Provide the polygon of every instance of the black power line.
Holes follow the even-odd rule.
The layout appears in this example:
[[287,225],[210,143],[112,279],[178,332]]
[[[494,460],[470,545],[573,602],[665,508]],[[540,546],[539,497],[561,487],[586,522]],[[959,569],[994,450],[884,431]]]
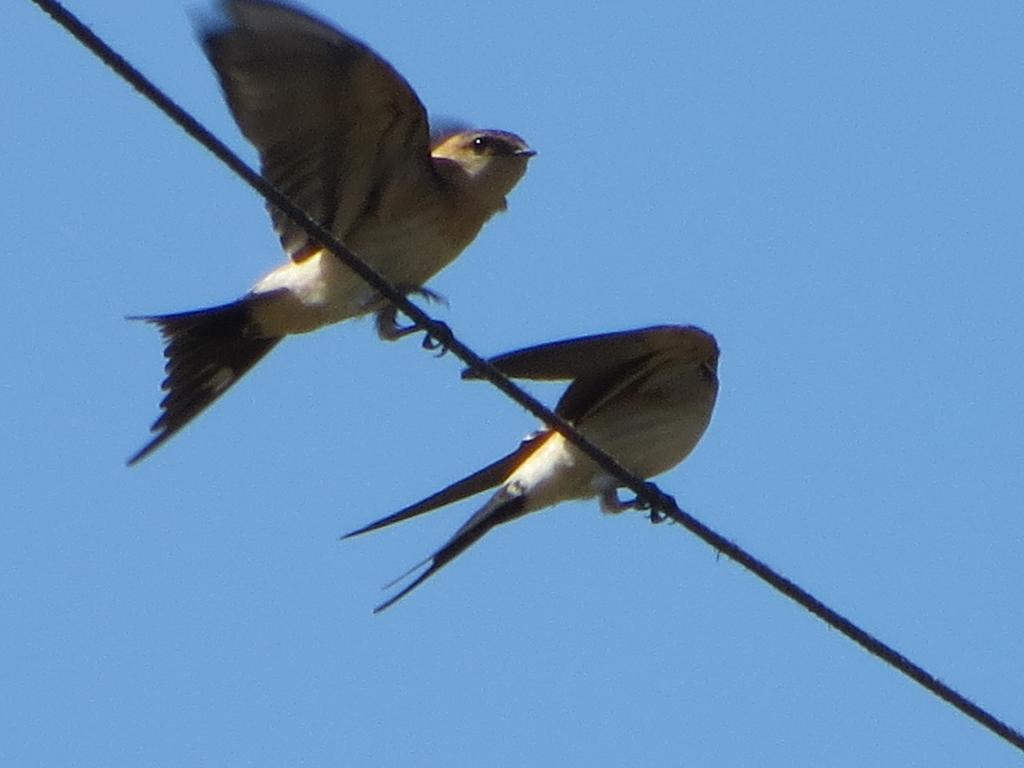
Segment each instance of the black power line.
[[649,506],[653,513],[665,515],[678,523],[867,650],[1023,752],[1024,735],[944,683],[923,668],[831,608],[757,558],[681,509],[672,497],[653,484],[634,475],[576,431],[572,425],[534,399],[457,338],[446,324],[432,318],[346,247],[247,164],[80,21],[56,0],[31,0],[60,25],[252,187],[261,196],[284,213],[426,332],[427,336],[451,352],[521,406],[561,434]]

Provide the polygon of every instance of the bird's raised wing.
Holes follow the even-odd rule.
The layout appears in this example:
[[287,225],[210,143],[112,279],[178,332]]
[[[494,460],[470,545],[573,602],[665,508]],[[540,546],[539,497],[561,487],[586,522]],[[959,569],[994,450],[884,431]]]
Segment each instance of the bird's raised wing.
[[[429,129],[425,108],[404,78],[366,45],[322,21],[286,5],[264,0],[223,0],[226,23],[204,23],[199,31],[204,48],[219,78],[228,104],[243,133],[259,150],[263,175],[314,219],[345,241],[353,222],[379,204],[385,180],[434,178],[429,155]],[[318,248],[301,229],[272,206],[269,211],[284,248],[294,260],[302,260]]]

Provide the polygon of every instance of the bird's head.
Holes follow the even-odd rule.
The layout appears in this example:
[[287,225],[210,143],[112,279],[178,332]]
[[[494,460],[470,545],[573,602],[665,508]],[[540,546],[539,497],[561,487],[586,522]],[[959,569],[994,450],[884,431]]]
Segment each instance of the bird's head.
[[438,141],[432,150],[432,156],[435,160],[448,161],[461,169],[468,193],[486,202],[500,201],[497,207],[504,209],[504,198],[515,186],[525,173],[528,160],[536,154],[521,137],[509,132],[496,130],[466,130],[451,134]]

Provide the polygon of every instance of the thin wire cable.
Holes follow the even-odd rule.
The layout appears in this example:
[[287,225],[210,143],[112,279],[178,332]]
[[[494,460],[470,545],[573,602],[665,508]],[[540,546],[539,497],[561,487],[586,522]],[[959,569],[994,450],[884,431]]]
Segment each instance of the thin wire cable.
[[56,0],[31,0],[192,137],[237,174],[267,201],[272,203],[426,332],[426,340],[434,339],[521,406],[560,433],[624,486],[629,488],[655,513],[660,513],[672,519],[720,552],[745,568],[868,651],[1023,752],[1024,735],[949,686],[887,644],[870,634],[758,559],[681,509],[672,497],[653,484],[635,476],[575,430],[571,424],[534,399],[456,337],[446,324],[432,318],[346,247],[247,164],[73,15]]

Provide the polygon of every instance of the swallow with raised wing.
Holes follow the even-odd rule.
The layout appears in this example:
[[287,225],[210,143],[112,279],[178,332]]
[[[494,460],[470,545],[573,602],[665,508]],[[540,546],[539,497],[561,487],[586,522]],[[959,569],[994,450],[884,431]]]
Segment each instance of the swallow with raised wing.
[[[463,130],[432,138],[425,109],[406,79],[363,43],[294,7],[265,0],[222,0],[224,18],[200,28],[202,44],[218,76],[226,100],[243,134],[259,151],[263,176],[403,292],[434,295],[421,286],[458,256],[494,214],[507,209],[506,197],[524,175],[529,158],[535,154],[518,135],[501,130]],[[397,325],[395,308],[272,205],[268,212],[290,259],[260,280],[244,297],[225,305],[188,312],[136,317],[157,325],[165,341],[166,375],[160,416],[151,427],[154,437],[128,460],[130,465],[147,456],[219,397],[287,335],[303,333],[356,316],[374,313],[379,336],[390,341],[416,329]]]
[[[720,352],[713,336],[695,326],[659,326],[598,335],[545,344],[508,353],[488,361],[509,377],[537,380],[572,380],[554,409],[596,445],[637,476],[647,479],[673,468],[690,454],[709,425],[718,390],[717,364]],[[515,451],[423,500],[346,535],[344,539],[397,523],[498,486],[499,490],[435,553],[391,584],[427,566],[412,582],[375,609],[377,613],[399,600],[498,525],[566,500],[599,497],[602,511],[613,513],[636,507],[636,501],[621,501],[617,491],[621,485],[556,431],[546,429],[528,436]],[[471,370],[463,378],[479,378]]]

